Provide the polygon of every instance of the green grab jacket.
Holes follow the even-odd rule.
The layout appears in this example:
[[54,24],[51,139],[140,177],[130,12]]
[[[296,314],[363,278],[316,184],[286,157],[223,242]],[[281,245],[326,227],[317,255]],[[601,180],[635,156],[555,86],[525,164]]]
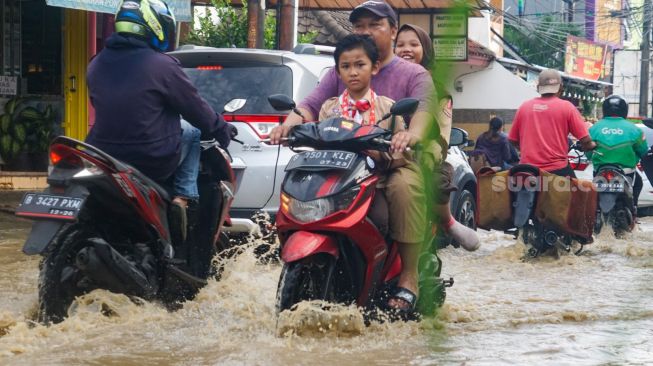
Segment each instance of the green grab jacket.
[[641,157],[645,155],[648,149],[645,136],[642,130],[632,123],[621,117],[605,117],[593,125],[589,130],[590,136],[597,145],[595,149],[587,155],[592,159],[594,171],[597,171],[599,167],[608,164],[612,164],[617,165],[623,168],[635,168]]

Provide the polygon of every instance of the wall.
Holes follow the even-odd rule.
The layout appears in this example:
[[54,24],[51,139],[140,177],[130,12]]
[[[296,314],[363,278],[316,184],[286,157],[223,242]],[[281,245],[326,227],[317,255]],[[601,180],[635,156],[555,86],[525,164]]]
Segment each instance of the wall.
[[[502,66],[495,60],[489,67],[484,69],[463,64],[457,64],[452,72],[453,78],[448,86],[454,101],[453,121],[455,126],[463,128],[469,132],[471,138],[475,138],[482,132],[486,130],[490,118],[497,116],[501,117],[507,125],[511,124],[516,111],[523,102],[539,95],[534,87]],[[462,86],[462,91],[456,91],[455,84]]]
[[[640,74],[641,60],[640,51],[630,50],[615,50],[614,56],[613,93],[623,96],[629,104],[629,115],[634,116],[639,115],[639,104]],[[653,81],[649,74],[649,117],[651,114],[651,97],[653,97],[650,91],[653,86]]]

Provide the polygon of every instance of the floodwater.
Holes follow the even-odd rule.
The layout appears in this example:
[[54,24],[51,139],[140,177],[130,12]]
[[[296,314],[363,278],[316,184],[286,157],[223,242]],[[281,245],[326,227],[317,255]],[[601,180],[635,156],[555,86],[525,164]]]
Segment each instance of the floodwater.
[[[363,325],[357,309],[343,307],[322,313],[309,303],[297,314],[277,320],[274,311],[275,292],[280,268],[277,264],[259,265],[249,250],[226,264],[222,279],[211,283],[192,301],[176,312],[169,312],[155,304],[135,305],[123,296],[97,291],[77,300],[69,319],[48,328],[32,321],[37,299],[38,258],[27,257],[19,251],[31,224],[0,212],[0,365],[112,364],[117,365],[242,365],[284,365],[288,364],[335,365],[379,364],[384,365],[495,365],[499,364],[586,365],[653,365],[653,218],[643,218],[639,230],[624,240],[602,235],[579,256],[565,254],[560,257],[522,261],[523,246],[503,233],[481,232],[483,247],[473,254],[451,248],[440,251],[444,264],[443,275],[455,277],[455,286],[449,289],[446,303],[437,319],[420,322]],[[112,317],[103,315],[101,309],[111,308]]]

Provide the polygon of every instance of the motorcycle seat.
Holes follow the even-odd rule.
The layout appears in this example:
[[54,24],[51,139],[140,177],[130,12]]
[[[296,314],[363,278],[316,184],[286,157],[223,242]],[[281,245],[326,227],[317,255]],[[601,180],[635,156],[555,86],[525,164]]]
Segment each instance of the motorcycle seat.
[[171,201],[171,197],[169,192],[163,187],[155,181],[148,177],[137,169],[132,166],[128,166],[132,169],[132,173],[145,183],[147,185],[155,189],[156,192],[160,195],[163,200],[167,202]]

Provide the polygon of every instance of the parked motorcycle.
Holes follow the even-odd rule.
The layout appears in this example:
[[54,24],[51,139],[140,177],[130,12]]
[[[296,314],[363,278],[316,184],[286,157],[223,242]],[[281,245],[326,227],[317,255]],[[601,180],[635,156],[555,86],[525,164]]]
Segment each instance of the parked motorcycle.
[[594,232],[599,233],[605,224],[609,225],[617,237],[629,232],[634,228],[635,222],[635,210],[633,194],[633,183],[630,177],[628,177],[620,167],[615,165],[602,165],[598,170],[594,179],[598,192],[599,208],[597,212],[597,219]]
[[[280,209],[275,219],[281,244],[281,258],[284,263],[278,286],[276,312],[292,309],[295,304],[305,300],[322,300],[336,303],[353,304],[372,310],[387,302],[388,290],[395,285],[402,268],[396,243],[390,240],[383,228],[387,226],[387,209],[379,215],[372,214],[377,182],[380,177],[375,161],[363,152],[367,150],[387,151],[392,132],[373,125],[365,126],[340,118],[331,118],[318,123],[306,123],[292,128],[287,142],[292,148],[303,147],[312,148],[294,156],[287,165],[285,178],[282,184]],[[440,278],[441,262],[433,251],[421,256],[420,298],[433,300],[428,304],[422,304],[422,313],[432,312],[444,301],[445,287],[453,285],[453,279],[445,281]],[[397,101],[390,111],[392,115],[412,114],[418,103],[413,98]],[[295,110],[295,104],[288,96],[274,95],[268,99],[277,110]],[[390,118],[390,113],[382,119]]]
[[[581,186],[572,185],[579,181],[560,177],[556,179],[564,179],[571,184],[565,194],[561,195],[561,199],[551,199],[549,192],[555,191],[555,185],[546,183],[539,168],[526,164],[519,164],[510,169],[508,175],[512,205],[512,224],[519,230],[515,233],[516,237],[521,232],[524,243],[529,246],[528,253],[529,257],[535,257],[556,247],[570,253],[573,241],[577,242],[582,246],[575,254],[582,252],[583,246],[592,242],[591,229],[594,225],[595,199],[589,194],[586,201],[575,201],[574,196]],[[560,209],[565,211],[563,215],[559,215]],[[590,186],[585,185],[585,189],[592,190]],[[562,221],[559,216],[566,216]]]
[[60,322],[67,314],[67,309],[75,297],[99,288],[149,300],[159,300],[171,305],[193,297],[211,274],[211,260],[221,244],[221,229],[228,220],[228,211],[234,195],[235,181],[228,153],[214,140],[201,142],[201,167],[198,179],[199,203],[188,207],[188,228],[168,219],[171,197],[165,189],[132,167],[113,158],[95,147],[68,137],[56,137],[50,147],[51,169],[47,179],[49,186],[44,192],[31,192],[26,194],[16,212],[18,216],[36,220],[23,248],[25,255],[42,255],[39,278],[39,321]]

